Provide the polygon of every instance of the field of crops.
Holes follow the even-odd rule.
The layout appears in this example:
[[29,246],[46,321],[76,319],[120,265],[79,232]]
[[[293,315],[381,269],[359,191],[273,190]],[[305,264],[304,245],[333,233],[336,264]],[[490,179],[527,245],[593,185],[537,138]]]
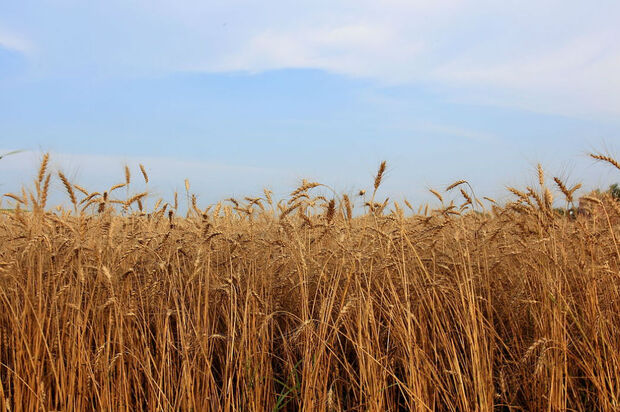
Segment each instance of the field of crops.
[[[536,187],[509,188],[513,201],[503,205],[477,195],[465,180],[435,192],[438,207],[420,207],[383,199],[379,191],[385,168],[383,163],[366,192],[348,196],[336,194],[318,183],[305,181],[286,199],[278,201],[267,190],[261,198],[230,199],[203,209],[188,189],[168,203],[150,197],[146,169],[126,170],[122,184],[97,193],[73,184],[61,173],[50,173],[46,155],[32,187],[5,197],[2,207],[14,210],[0,214],[0,410],[229,411],[491,411],[620,410],[620,203],[606,193],[581,196],[581,210],[576,210],[578,186],[570,186],[539,169]],[[66,189],[68,207],[53,210],[46,205],[51,179]],[[614,158],[595,156],[605,166],[620,169]]]

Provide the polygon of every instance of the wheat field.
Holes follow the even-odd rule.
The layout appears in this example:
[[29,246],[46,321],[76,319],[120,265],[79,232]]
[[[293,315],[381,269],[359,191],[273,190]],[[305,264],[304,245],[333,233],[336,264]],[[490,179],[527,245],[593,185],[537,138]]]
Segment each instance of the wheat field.
[[[505,205],[477,195],[467,181],[458,181],[442,190],[432,190],[440,206],[418,208],[379,197],[386,166],[383,162],[367,192],[340,196],[319,183],[304,181],[287,199],[276,201],[268,190],[258,198],[231,199],[200,209],[187,181],[185,191],[168,202],[150,197],[148,173],[142,165],[136,174],[126,167],[123,182],[99,193],[74,184],[61,172],[50,172],[46,154],[32,186],[4,196],[12,210],[0,214],[0,411],[565,411],[619,411],[620,401],[620,203],[605,193],[580,198],[588,210],[576,212],[578,185],[571,186],[539,169],[536,187],[509,188],[513,200]],[[51,208],[46,204],[51,180],[63,185],[69,207]],[[611,157],[592,155],[596,159],[620,173],[620,165]]]

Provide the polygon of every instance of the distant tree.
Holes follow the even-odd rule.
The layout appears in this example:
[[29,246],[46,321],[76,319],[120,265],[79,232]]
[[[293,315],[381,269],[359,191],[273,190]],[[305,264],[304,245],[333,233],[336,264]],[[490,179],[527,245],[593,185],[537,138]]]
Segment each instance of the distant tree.
[[558,208],[554,208],[554,212],[561,216],[565,216],[570,218],[572,219],[576,218],[578,211],[576,207],[567,208],[557,207]]
[[613,198],[617,200],[620,200],[620,184],[616,183],[614,183],[609,187],[609,191],[608,191]]

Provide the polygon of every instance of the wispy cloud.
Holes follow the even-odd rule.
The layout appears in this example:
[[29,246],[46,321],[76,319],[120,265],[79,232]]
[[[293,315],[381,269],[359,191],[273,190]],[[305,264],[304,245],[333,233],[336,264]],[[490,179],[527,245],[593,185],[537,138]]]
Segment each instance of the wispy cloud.
[[373,78],[390,83],[413,80],[408,72],[415,60],[419,58],[424,49],[424,43],[420,41],[405,42],[393,29],[379,25],[357,25],[304,29],[291,32],[268,30],[254,36],[238,50],[228,55],[224,55],[216,66],[206,70],[231,71],[260,71],[287,68],[308,68],[321,69],[336,73],[360,77]]
[[0,48],[27,55],[33,52],[33,45],[27,40],[23,37],[14,33],[4,30],[0,26]]
[[491,133],[490,133],[445,125],[429,123],[425,123],[415,127],[415,130],[419,132],[434,134],[441,136],[466,139],[479,142],[492,142],[498,140],[497,136]]
[[531,108],[529,110],[558,111],[569,114],[578,114],[586,109],[591,113],[604,113],[612,115],[620,113],[620,82],[615,74],[620,72],[620,45],[615,39],[619,38],[620,31],[604,30],[572,39],[561,45],[534,54],[523,52],[495,62],[482,64],[469,58],[456,59],[438,68],[434,73],[439,82],[472,88],[484,88],[489,92],[485,94],[485,99],[494,99],[498,105],[506,98],[510,104]]

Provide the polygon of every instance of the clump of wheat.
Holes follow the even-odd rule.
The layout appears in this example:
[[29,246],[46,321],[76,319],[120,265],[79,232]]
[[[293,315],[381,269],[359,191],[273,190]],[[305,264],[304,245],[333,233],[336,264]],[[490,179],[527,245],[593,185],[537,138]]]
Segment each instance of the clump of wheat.
[[[149,191],[134,192],[127,166],[124,182],[105,190],[93,191],[71,183],[61,171],[57,174],[76,214],[63,210],[43,213],[50,184],[49,157],[45,155],[34,180],[35,190],[5,194],[17,207],[0,216],[0,401],[1,410],[273,410],[370,410],[585,410],[617,411],[620,382],[620,248],[617,242],[620,205],[604,193],[579,198],[592,206],[592,212],[570,216],[552,213],[554,198],[538,165],[538,186],[507,190],[517,198],[505,205],[485,196],[493,211],[470,210],[480,204],[467,180],[456,181],[445,190],[458,189],[465,202],[461,207],[430,188],[441,204],[436,210],[423,203],[416,210],[406,198],[407,214],[397,201],[375,199],[388,167],[382,162],[372,182],[373,197],[360,194],[367,208],[356,212],[350,195],[326,195],[321,183],[304,181],[285,199],[274,199],[272,191],[264,190],[264,197],[234,197],[203,208],[186,181],[189,214],[182,217],[177,193],[169,204],[161,198],[151,208],[146,203]],[[558,178],[552,179],[570,204],[579,185],[569,187]],[[117,198],[122,187],[127,189],[126,200]],[[145,184],[150,183],[144,168],[140,167]]]

